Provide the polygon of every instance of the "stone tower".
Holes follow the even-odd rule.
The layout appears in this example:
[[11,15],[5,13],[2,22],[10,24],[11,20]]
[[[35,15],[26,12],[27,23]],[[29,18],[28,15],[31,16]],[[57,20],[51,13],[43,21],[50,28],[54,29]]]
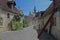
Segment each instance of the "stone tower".
[[36,6],[34,6],[34,13],[36,13]]

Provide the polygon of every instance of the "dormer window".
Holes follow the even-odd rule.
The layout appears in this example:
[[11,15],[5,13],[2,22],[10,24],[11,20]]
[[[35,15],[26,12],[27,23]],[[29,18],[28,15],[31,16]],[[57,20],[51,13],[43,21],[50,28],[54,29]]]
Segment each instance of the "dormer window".
[[7,14],[7,18],[10,18],[10,14],[8,12]]

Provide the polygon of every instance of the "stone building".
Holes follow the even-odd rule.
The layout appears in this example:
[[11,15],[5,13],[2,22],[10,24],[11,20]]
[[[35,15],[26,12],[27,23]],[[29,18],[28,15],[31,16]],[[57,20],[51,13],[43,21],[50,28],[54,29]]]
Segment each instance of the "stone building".
[[30,23],[29,26],[30,24],[35,26],[33,27],[36,29],[38,29],[39,24],[38,19],[38,17],[36,17],[36,14],[40,13],[36,11],[36,6],[34,6],[34,11],[33,12],[29,12],[29,19]]
[[[20,14],[20,10],[15,7],[16,6],[16,2],[13,0],[0,0],[0,32],[9,30],[9,26],[8,25],[9,23],[12,19],[15,14]],[[22,14],[21,13],[21,15],[22,15]]]
[[[51,3],[51,5],[47,8],[44,13],[43,16],[40,17],[40,29],[42,29],[44,27],[44,25],[46,25],[47,22],[49,18],[51,17],[51,19],[49,20],[48,24],[45,29],[47,33],[52,35],[57,38],[57,39],[60,40],[60,21],[59,20],[60,20],[60,6],[58,5],[56,6],[56,11],[53,11],[53,3]],[[53,13],[54,12],[54,15],[52,17],[51,16]],[[42,21],[44,21],[42,22]],[[42,24],[43,23],[43,24]]]
[[36,6],[34,6],[34,11],[32,13],[30,10],[29,15],[29,16],[33,18],[34,16],[35,18],[36,12]]

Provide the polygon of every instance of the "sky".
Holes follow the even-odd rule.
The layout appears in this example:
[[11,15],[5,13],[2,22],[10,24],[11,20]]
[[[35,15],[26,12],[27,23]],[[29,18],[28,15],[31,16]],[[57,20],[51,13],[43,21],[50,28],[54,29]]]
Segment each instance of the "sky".
[[46,10],[51,3],[51,1],[49,0],[15,0],[16,2],[16,6],[17,8],[20,7],[24,14],[25,15],[29,15],[29,12],[32,11],[33,13],[34,9],[34,6],[36,6],[36,10],[37,12],[40,11]]

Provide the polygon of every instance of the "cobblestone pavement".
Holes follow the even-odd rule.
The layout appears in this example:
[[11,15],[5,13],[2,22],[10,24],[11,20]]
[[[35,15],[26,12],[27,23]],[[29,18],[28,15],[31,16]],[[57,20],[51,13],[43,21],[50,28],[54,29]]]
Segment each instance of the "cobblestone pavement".
[[0,38],[2,38],[2,40],[56,40],[55,38],[45,32],[43,33],[39,39],[37,38],[38,34],[37,36],[37,32],[34,28],[33,30],[33,27],[29,27],[25,28],[23,30],[17,31],[13,31],[1,32],[0,34]]
[[[55,40],[57,39],[47,33],[45,32],[40,36],[39,40]],[[38,30],[37,32],[39,32]]]
[[0,38],[2,38],[2,40],[39,40],[37,38],[37,34],[36,29],[35,31],[32,27],[29,27],[25,28],[23,30],[17,31],[13,31],[1,32],[0,34]]

